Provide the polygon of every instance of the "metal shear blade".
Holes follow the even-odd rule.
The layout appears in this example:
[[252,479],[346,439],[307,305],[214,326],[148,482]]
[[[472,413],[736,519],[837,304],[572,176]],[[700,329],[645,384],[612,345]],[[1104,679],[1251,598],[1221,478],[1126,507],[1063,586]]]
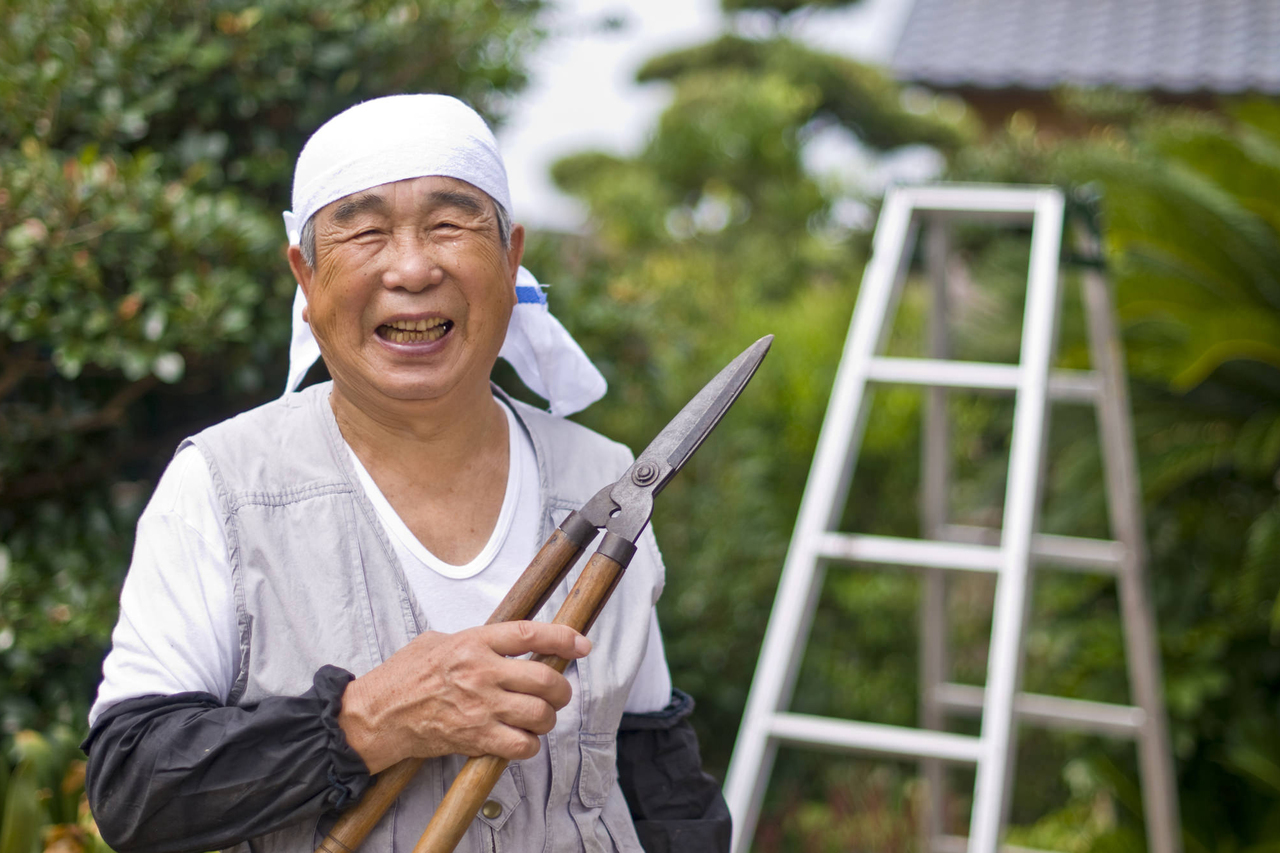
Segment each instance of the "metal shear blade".
[[719,423],[755,373],[772,343],[773,336],[768,334],[743,351],[706,385],[653,440],[620,479],[600,490],[577,514],[596,529],[603,527],[608,531],[600,550],[611,556],[617,554],[629,557],[635,542],[651,517],[654,498],[683,466]]

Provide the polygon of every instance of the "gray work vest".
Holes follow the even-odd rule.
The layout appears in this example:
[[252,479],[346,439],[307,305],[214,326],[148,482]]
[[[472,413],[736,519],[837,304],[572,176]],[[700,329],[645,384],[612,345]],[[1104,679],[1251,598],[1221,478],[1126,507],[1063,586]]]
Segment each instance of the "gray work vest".
[[[240,642],[238,671],[227,704],[247,705],[272,695],[300,695],[310,688],[315,670],[328,663],[362,676],[430,626],[372,506],[357,479],[329,403],[329,383],[295,393],[217,425],[189,439],[207,459],[226,529]],[[478,816],[457,849],[461,853],[488,851],[570,851],[639,853],[640,849],[615,773],[615,736],[630,687],[646,651],[651,610],[665,581],[661,560],[651,533],[646,532],[626,574],[589,635],[595,645],[590,656],[575,663],[577,690],[541,746],[551,760],[512,763],[490,797],[503,807],[495,818]],[[582,427],[517,402],[510,403],[532,442],[539,467],[542,528],[535,550],[565,516],[622,473],[632,460],[629,450]],[[367,839],[361,851],[410,852],[464,759],[451,756],[430,760]],[[237,849],[266,853],[311,853],[322,838],[314,821],[262,836]],[[580,560],[537,618],[551,620],[586,561]]]

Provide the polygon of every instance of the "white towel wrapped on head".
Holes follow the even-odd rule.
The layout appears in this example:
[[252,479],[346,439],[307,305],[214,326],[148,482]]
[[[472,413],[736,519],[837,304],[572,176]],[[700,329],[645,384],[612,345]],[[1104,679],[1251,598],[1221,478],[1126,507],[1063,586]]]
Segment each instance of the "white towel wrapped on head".
[[[511,204],[505,168],[492,132],[476,112],[455,98],[434,93],[382,97],[350,107],[321,126],[304,146],[295,168],[291,210],[283,214],[290,245],[299,245],[303,226],[316,212],[333,201],[386,183],[426,176],[443,176],[462,180],[482,190],[511,214]],[[543,290],[531,273],[521,266],[516,279],[517,301],[500,356],[510,362],[526,386],[549,401],[551,413],[562,416],[576,412],[603,397],[607,382],[558,320],[549,312]],[[321,351],[301,313],[306,302],[300,287],[295,295],[289,372],[285,393],[295,390]]]

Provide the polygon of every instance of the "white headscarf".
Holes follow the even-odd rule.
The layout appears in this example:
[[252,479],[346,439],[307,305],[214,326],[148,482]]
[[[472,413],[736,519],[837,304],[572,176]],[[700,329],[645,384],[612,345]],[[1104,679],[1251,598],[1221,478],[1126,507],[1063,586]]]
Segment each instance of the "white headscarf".
[[[435,94],[394,95],[361,103],[335,116],[318,129],[303,148],[296,165],[292,197],[293,210],[282,213],[290,245],[300,245],[302,227],[319,210],[335,200],[387,183],[424,176],[444,176],[462,180],[485,192],[510,214],[511,206],[504,164],[491,131],[475,111],[453,97]],[[526,386],[550,402],[551,413],[561,416],[577,412],[604,396],[607,382],[548,308],[543,288],[525,268],[519,268],[516,284],[517,299],[500,356],[509,361]],[[300,287],[295,295],[289,372],[285,394],[294,391],[320,355],[319,347],[302,315],[305,299]]]

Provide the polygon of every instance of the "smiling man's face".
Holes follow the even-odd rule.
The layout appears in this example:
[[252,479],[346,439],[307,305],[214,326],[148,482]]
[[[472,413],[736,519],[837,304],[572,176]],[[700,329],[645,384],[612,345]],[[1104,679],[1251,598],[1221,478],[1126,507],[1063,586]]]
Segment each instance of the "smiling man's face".
[[372,394],[395,400],[428,400],[487,389],[490,371],[499,353],[516,299],[514,284],[523,249],[523,229],[513,227],[509,247],[502,247],[494,201],[474,186],[453,178],[428,176],[386,184],[337,200],[315,214],[315,270],[307,267],[297,246],[290,249],[290,263],[308,302],[305,313],[337,389],[347,396],[359,398]]

